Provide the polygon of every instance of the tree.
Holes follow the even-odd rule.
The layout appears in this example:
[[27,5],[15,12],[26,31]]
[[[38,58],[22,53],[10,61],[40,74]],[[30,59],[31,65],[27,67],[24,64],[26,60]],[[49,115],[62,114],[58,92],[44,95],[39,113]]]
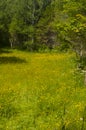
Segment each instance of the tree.
[[12,1],[13,0],[1,0],[0,3],[0,41],[1,45],[5,45],[3,46],[10,45],[12,49],[13,48],[15,47],[20,48],[25,48],[31,50],[38,50],[38,48],[45,48],[47,47],[51,49],[55,47],[56,46],[60,45],[62,49],[67,49],[65,48],[73,47],[76,51],[82,57],[84,54],[86,46],[85,44],[86,38],[85,39],[86,31],[86,1],[84,0],[46,0],[48,1],[42,0],[19,0],[21,1],[16,0]]

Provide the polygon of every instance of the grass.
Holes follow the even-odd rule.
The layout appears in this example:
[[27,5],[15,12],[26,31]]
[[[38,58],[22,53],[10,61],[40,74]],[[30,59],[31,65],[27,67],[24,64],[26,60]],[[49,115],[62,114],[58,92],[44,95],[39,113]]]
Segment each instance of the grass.
[[16,50],[5,50],[0,53],[0,130],[86,130],[86,88],[83,84],[83,76],[80,72],[76,71],[76,66],[75,55],[72,53],[56,54],[58,53],[32,53],[24,52]]

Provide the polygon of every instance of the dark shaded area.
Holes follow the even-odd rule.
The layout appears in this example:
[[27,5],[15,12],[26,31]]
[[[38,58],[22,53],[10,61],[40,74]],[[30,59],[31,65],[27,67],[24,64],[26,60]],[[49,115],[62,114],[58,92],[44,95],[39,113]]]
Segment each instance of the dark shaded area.
[[17,115],[19,113],[17,109],[13,106],[10,104],[5,105],[1,106],[0,113],[0,117],[3,118],[1,117],[5,118],[9,118],[8,119],[12,117]]
[[12,53],[12,50],[2,49],[1,47],[0,52],[0,54],[5,53]]
[[78,67],[83,70],[85,69],[86,71],[86,57],[81,57],[78,61],[79,64]]
[[26,60],[18,58],[19,57],[12,56],[6,57],[8,56],[0,56],[0,64],[5,64],[10,63],[14,64],[19,63],[26,63]]
[[[9,37],[9,33],[7,27],[5,25],[3,29],[0,29],[0,47],[10,47]],[[4,24],[4,23],[3,22],[3,24]]]

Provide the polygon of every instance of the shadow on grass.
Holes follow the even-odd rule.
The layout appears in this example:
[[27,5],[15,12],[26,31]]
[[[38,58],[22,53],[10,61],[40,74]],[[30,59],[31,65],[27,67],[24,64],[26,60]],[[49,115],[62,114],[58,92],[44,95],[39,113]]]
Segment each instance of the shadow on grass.
[[0,49],[0,54],[5,53],[12,53],[12,51],[7,49]]
[[3,118],[7,118],[8,119],[12,117],[17,115],[19,112],[17,109],[18,108],[16,108],[10,104],[8,105],[3,105],[0,110],[0,114],[1,120]]
[[0,56],[0,64],[6,64],[10,63],[14,64],[18,63],[18,64],[22,63],[26,63],[26,60],[13,56],[8,56],[10,57],[4,56]]

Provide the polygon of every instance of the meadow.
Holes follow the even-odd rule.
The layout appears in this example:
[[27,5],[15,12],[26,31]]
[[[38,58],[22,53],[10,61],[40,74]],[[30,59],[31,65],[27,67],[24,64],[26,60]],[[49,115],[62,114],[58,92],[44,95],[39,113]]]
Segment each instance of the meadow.
[[15,50],[2,50],[0,53],[0,130],[86,130],[86,88],[84,84],[83,85],[84,78],[83,74],[79,71],[78,72],[76,68],[77,66],[76,57],[74,53],[53,53],[55,52],[49,53],[33,53]]

